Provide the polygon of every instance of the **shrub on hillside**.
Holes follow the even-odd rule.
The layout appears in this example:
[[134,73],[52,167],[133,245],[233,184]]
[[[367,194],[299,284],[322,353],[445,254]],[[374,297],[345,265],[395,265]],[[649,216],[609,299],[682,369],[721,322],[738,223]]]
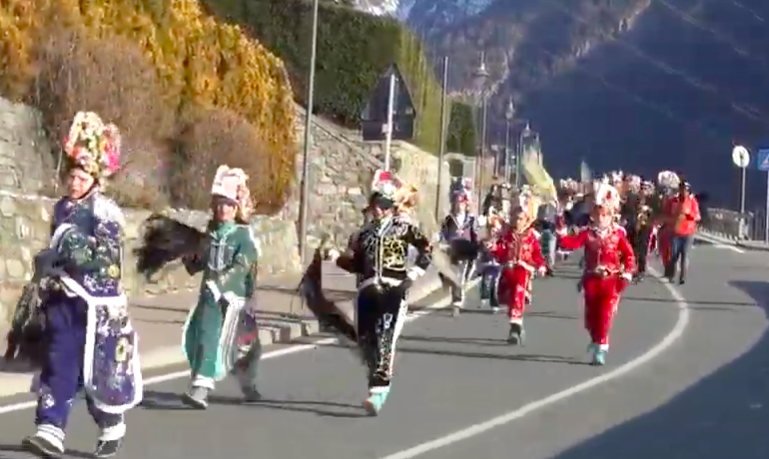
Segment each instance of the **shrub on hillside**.
[[[162,87],[152,64],[136,45],[125,39],[117,37],[108,41],[100,42],[91,38],[79,28],[51,29],[47,38],[39,42],[32,56],[39,66],[30,100],[42,113],[45,126],[56,145],[65,138],[75,113],[84,110],[97,112],[106,122],[113,122],[120,128],[122,137],[122,161],[125,171],[110,189],[123,205],[146,207],[156,207],[167,202],[162,178],[153,173],[157,164],[162,162],[167,153],[158,139],[167,139],[171,135],[175,119],[173,109],[162,102]],[[57,147],[57,154],[62,154],[61,149]]]
[[175,205],[198,209],[208,209],[210,204],[210,185],[218,166],[225,164],[231,167],[242,168],[249,176],[249,185],[256,212],[260,214],[272,214],[280,209],[285,198],[284,191],[273,187],[273,176],[278,173],[279,167],[269,153],[255,128],[243,118],[233,112],[222,110],[211,110],[184,127],[176,139],[173,173],[170,179],[172,197]]
[[[427,150],[437,152],[440,140],[440,111],[441,89],[435,77],[433,67],[419,39],[395,19],[368,15],[345,6],[325,2],[320,5],[314,111],[349,127],[358,127],[361,114],[380,76],[392,62],[397,63],[409,88],[417,112],[416,143]],[[295,92],[295,97],[305,105],[310,58],[310,41],[307,35],[311,29],[312,2],[304,0],[201,0],[218,16],[243,24],[258,38],[285,61]]]
[[[234,112],[253,125],[274,168],[271,185],[282,196],[286,195],[294,178],[295,144],[291,85],[282,62],[257,42],[250,39],[236,26],[220,23],[204,14],[196,0],[171,0],[163,2],[144,0],[106,0],[98,2],[82,2],[78,0],[41,0],[34,2],[0,2],[0,49],[4,63],[14,63],[0,74],[0,87],[4,94],[15,98],[36,88],[34,49],[44,35],[62,25],[81,29],[101,46],[107,47],[118,37],[122,37],[140,48],[147,57],[159,81],[160,92],[156,103],[170,107],[169,113],[193,113],[212,108],[222,108]],[[121,73],[132,73],[136,70],[124,61]],[[160,144],[164,139],[158,135],[146,140]],[[95,53],[100,56],[107,53],[101,50]],[[17,3],[25,3],[21,9]]]

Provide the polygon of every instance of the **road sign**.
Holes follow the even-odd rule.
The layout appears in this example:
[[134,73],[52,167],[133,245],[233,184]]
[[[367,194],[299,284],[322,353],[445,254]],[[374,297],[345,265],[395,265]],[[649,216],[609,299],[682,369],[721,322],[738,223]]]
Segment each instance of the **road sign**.
[[[380,141],[385,140],[387,134],[388,114],[388,106],[392,106],[392,140],[411,140],[414,135],[414,124],[417,114],[407,86],[399,70],[395,64],[391,64],[380,78],[375,89],[361,114],[363,141]],[[390,101],[391,77],[395,77],[393,100]]]
[[732,159],[734,164],[738,167],[744,169],[749,165],[750,159],[750,155],[747,149],[743,146],[738,146],[733,147],[732,155]]
[[757,155],[757,164],[758,170],[763,171],[769,172],[769,148],[767,149],[762,149],[758,150]]

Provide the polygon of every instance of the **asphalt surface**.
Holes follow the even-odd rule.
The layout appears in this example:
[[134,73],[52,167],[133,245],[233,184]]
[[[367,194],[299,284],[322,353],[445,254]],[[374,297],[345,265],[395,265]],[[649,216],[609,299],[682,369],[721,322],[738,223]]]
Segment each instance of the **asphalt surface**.
[[[184,409],[176,397],[186,389],[185,379],[147,386],[147,404],[128,413],[129,433],[119,458],[208,459],[215,457],[281,459],[406,459],[411,457],[452,459],[513,457],[523,459],[673,458],[678,459],[766,459],[769,455],[769,341],[765,335],[767,324],[764,302],[769,294],[767,257],[752,253],[742,254],[712,246],[698,245],[692,255],[692,268],[688,283],[678,289],[689,305],[683,313],[665,286],[654,279],[628,289],[616,322],[608,365],[603,368],[588,367],[588,338],[582,326],[582,302],[575,288],[577,272],[572,264],[561,268],[558,278],[537,280],[526,323],[528,336],[525,348],[506,345],[507,317],[473,309],[453,319],[446,311],[436,311],[407,324],[399,345],[394,386],[388,403],[378,418],[367,418],[360,406],[367,392],[363,369],[348,349],[330,345],[264,361],[261,370],[262,403],[242,405],[233,380],[221,383],[207,412]],[[33,412],[29,409],[0,415],[0,459],[27,457],[15,447],[33,428]],[[83,457],[93,449],[97,433],[82,403],[76,404],[66,439],[70,457]],[[653,359],[636,362],[674,329],[685,312],[689,319],[682,335]],[[479,424],[507,414],[493,430]],[[577,390],[579,385],[598,378],[593,387]],[[545,398],[572,388],[557,400]],[[633,370],[625,372],[622,365],[635,361]]]

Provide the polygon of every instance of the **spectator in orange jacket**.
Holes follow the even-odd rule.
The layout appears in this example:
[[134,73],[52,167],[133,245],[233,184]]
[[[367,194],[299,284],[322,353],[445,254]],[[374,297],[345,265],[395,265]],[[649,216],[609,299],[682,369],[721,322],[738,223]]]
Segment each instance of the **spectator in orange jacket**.
[[680,262],[679,275],[679,284],[685,284],[688,261],[688,255],[693,243],[694,234],[701,217],[698,201],[691,193],[689,183],[682,179],[680,183],[678,195],[668,202],[664,213],[673,232],[672,237],[671,257],[665,267],[665,276],[671,283],[676,275],[677,266]]

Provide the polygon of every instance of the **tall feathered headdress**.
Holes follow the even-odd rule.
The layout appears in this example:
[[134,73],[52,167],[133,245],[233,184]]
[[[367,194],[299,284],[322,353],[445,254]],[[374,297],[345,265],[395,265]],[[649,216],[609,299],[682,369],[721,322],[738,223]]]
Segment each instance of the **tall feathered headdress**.
[[658,185],[664,188],[669,189],[678,189],[680,182],[680,177],[674,172],[665,170],[658,173],[657,180]]
[[238,207],[240,220],[246,220],[249,218],[253,208],[247,183],[249,177],[242,169],[236,168],[231,168],[225,164],[218,167],[212,183],[211,191],[211,195],[221,197],[230,200]]
[[452,184],[450,191],[450,203],[461,202],[469,202],[470,200],[472,189],[472,179],[466,177],[462,177],[455,180]]
[[534,223],[537,217],[539,207],[542,203],[542,199],[528,186],[524,185],[521,190],[518,196],[518,208],[525,215],[526,219],[527,227]]
[[616,188],[608,183],[602,182],[597,182],[595,189],[595,205],[605,208],[613,213],[619,211],[620,205],[620,194]]
[[117,127],[113,124],[105,124],[95,112],[78,112],[73,121],[67,137],[64,141],[64,149],[70,167],[82,168],[87,173],[98,179],[104,179],[110,177],[120,169],[121,136]]

